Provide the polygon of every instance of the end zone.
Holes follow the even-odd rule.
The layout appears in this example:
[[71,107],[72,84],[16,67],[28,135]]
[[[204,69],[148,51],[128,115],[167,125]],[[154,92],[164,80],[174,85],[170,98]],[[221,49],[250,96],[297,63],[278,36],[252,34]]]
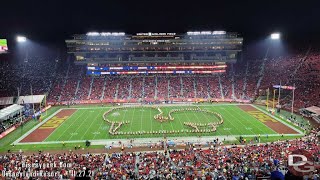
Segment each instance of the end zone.
[[19,144],[19,142],[23,143],[32,142],[41,142],[43,141],[56,129],[67,119],[75,112],[78,110],[76,109],[61,109],[49,117],[44,121],[36,126],[36,127],[32,129],[28,132],[15,141],[14,144]]
[[303,134],[303,132],[302,132],[296,128],[288,124],[282,122],[281,120],[274,116],[269,114],[253,105],[242,105],[238,107],[249,114],[254,117],[268,127],[274,131],[279,134]]

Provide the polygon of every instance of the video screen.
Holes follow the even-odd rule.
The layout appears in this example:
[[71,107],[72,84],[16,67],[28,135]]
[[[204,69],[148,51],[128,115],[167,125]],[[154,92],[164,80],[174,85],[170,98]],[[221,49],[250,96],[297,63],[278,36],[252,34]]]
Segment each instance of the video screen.
[[0,39],[0,54],[3,53],[7,53],[8,51],[7,40],[5,39]]

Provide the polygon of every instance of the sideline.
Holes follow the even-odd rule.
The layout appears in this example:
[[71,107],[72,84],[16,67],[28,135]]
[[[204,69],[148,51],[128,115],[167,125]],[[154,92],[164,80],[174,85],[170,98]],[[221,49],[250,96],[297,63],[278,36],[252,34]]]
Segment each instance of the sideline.
[[252,104],[250,105],[252,106],[265,114],[275,119],[281,123],[285,125],[298,132],[299,134],[296,135],[304,135],[306,134],[292,125],[277,117],[271,114],[270,114],[264,110]]
[[29,135],[35,130],[45,123],[50,119],[60,112],[61,111],[63,110],[61,109],[59,109],[44,120],[35,126],[27,132],[20,137],[15,141],[12,143],[11,144],[11,145],[16,144],[14,145],[20,144],[19,142],[27,136]]
[[[120,141],[125,145],[133,144],[131,145],[138,146],[144,146],[158,143],[164,140],[162,137],[156,137],[154,138],[141,138],[121,139],[107,139],[93,140],[89,140],[91,143],[91,145],[109,145],[113,144],[114,147],[118,147],[118,142]],[[211,142],[215,139],[223,139],[226,141],[236,141],[238,137],[242,136],[243,137],[254,137],[258,135],[230,135],[226,136],[226,135],[221,136],[217,135],[219,136],[212,136],[190,137],[167,137],[167,141],[172,141],[177,145],[186,143],[188,142],[193,143],[206,144],[207,142]],[[57,141],[39,142],[35,142],[19,143],[15,145],[28,145],[32,144],[36,145],[43,144],[62,144],[62,142],[69,143],[83,143],[87,140],[74,140],[70,141]],[[282,135],[276,134],[268,134],[268,137],[279,137]],[[299,136],[299,134],[285,134],[284,137],[297,136]],[[265,134],[260,136],[263,137],[267,135]],[[133,139],[132,143],[129,141]]]

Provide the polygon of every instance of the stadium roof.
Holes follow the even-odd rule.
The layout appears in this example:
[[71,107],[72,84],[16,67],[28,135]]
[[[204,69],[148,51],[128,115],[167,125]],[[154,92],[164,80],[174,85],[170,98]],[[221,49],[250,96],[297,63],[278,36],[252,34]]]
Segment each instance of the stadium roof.
[[320,114],[320,107],[314,106],[310,106],[312,107],[305,108],[306,110],[311,112],[315,114],[317,116],[319,116]]
[[17,102],[18,104],[22,104],[35,103],[41,103],[45,96],[46,95],[31,95],[29,96],[20,96]]
[[11,105],[5,108],[0,110],[0,120],[5,120],[9,118],[11,116],[13,116],[17,114],[21,110],[25,107],[22,106],[17,104],[12,104],[14,105]]
[[14,97],[0,97],[0,105],[6,105],[13,104],[13,101]]

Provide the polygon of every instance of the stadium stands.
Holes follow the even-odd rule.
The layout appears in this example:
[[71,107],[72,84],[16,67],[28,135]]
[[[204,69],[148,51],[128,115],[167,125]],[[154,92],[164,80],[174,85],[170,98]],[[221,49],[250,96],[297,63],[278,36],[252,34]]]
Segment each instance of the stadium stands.
[[[297,149],[306,149],[314,158],[315,170],[308,175],[308,179],[315,179],[319,178],[319,170],[320,156],[319,154],[320,150],[319,141],[316,134],[320,129],[314,129],[310,135],[298,139],[287,141],[280,141],[267,144],[251,145],[250,144],[237,146],[224,146],[216,141],[210,142],[209,147],[202,147],[192,144],[187,144],[184,150],[153,151],[147,152],[126,152],[106,154],[81,154],[72,152],[60,154],[42,153],[30,155],[24,155],[23,152],[17,153],[8,153],[4,155],[0,155],[0,170],[9,173],[18,172],[20,167],[24,170],[26,163],[55,163],[55,166],[44,167],[43,171],[53,172],[57,172],[56,178],[70,178],[76,174],[79,177],[81,172],[86,172],[87,175],[96,179],[187,179],[185,180],[197,179],[269,179],[274,172],[279,172],[287,178],[296,178],[288,168],[288,163],[287,154]],[[32,166],[29,171],[35,171],[41,169],[34,166]]]
[[[247,60],[247,63],[242,62],[233,65],[229,64],[226,73],[221,74],[195,75],[177,75],[171,74],[163,75],[154,74],[156,75],[109,75],[105,77],[94,76],[94,77],[85,75],[86,67],[82,65],[66,64],[56,62],[51,59],[37,58],[32,58],[27,62],[20,64],[2,62],[0,65],[1,70],[0,93],[1,97],[17,96],[19,90],[20,95],[27,95],[31,94],[31,85],[33,94],[48,94],[48,102],[55,103],[79,101],[84,100],[98,100],[110,99],[127,100],[134,99],[138,101],[144,101],[144,98],[152,101],[155,98],[162,100],[174,98],[187,99],[187,98],[220,99],[244,99],[249,100],[257,98],[259,94],[259,90],[264,90],[271,87],[276,84],[297,86],[295,102],[295,107],[300,108],[315,105],[320,105],[319,101],[320,95],[318,90],[320,86],[320,78],[317,76],[320,71],[319,54],[316,50],[306,53],[294,54],[290,56],[285,56],[267,59]],[[283,97],[281,104],[289,106],[291,98]],[[6,76],[6,74],[11,74],[11,76]]]

